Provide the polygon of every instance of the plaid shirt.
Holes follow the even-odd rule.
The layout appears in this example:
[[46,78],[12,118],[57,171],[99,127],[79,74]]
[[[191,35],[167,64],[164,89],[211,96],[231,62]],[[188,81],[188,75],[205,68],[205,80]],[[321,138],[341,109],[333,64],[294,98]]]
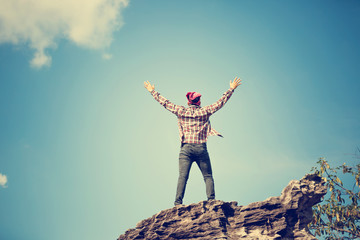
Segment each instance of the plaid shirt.
[[172,103],[164,97],[160,95],[161,94],[154,90],[151,93],[155,100],[156,100],[163,106],[168,110],[176,115],[178,119],[178,123],[180,139],[182,143],[206,143],[208,136],[214,135],[223,136],[212,128],[209,119],[209,117],[221,108],[228,100],[231,96],[234,90],[229,88],[217,102],[211,105],[203,107],[191,105],[187,108],[182,106],[176,105]]

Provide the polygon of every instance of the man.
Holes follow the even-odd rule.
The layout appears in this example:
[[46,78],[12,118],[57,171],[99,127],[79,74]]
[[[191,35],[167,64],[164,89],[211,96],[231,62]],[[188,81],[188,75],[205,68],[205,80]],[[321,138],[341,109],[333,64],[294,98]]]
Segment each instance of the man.
[[230,81],[230,87],[217,102],[209,106],[201,107],[201,94],[196,92],[188,92],[186,96],[188,100],[188,108],[174,104],[169,101],[158,93],[155,89],[154,85],[151,85],[149,81],[143,83],[145,87],[158,102],[168,110],[176,115],[178,119],[178,124],[181,143],[181,148],[179,156],[179,175],[176,196],[174,204],[178,205],[182,204],[186,186],[191,166],[194,161],[196,162],[202,173],[206,186],[206,192],[208,200],[215,199],[214,183],[209,155],[208,153],[206,144],[208,136],[215,135],[222,136],[214,129],[210,125],[209,117],[221,108],[228,100],[234,91],[241,83],[241,79],[236,77],[233,81]]

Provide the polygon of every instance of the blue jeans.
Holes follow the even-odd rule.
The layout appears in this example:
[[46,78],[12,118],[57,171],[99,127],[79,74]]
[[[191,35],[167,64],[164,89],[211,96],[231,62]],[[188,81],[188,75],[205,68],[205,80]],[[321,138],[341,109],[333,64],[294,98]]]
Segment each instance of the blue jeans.
[[202,173],[205,182],[206,188],[206,192],[208,200],[215,199],[214,182],[212,174],[212,170],[209,155],[207,149],[206,143],[199,144],[189,143],[182,143],[181,150],[179,156],[179,176],[178,180],[176,196],[175,201],[175,205],[181,204],[184,196],[186,185],[191,167],[192,163],[195,161],[200,169]]

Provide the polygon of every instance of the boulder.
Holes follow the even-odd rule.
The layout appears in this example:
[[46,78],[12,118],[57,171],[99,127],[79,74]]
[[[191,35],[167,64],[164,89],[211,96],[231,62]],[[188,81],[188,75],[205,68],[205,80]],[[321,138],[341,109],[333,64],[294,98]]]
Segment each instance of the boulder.
[[326,194],[327,190],[325,183],[321,178],[313,174],[308,174],[300,180],[292,180],[282,191],[281,196],[275,197],[271,197],[263,201],[252,203],[246,206],[238,206],[237,202],[226,202],[219,200],[204,201],[194,204],[183,206],[176,206],[169,209],[163,210],[149,218],[141,221],[137,224],[135,228],[127,230],[118,240],[147,239],[151,240],[194,239],[227,239],[231,240],[240,239],[316,239],[309,231],[307,225],[312,221],[312,206],[320,202],[322,197]]

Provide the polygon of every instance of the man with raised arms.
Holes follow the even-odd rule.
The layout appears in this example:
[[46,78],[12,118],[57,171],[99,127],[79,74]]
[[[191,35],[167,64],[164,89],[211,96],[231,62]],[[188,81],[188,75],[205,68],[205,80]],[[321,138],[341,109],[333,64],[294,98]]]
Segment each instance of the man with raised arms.
[[209,120],[210,116],[220,109],[229,99],[232,95],[234,91],[241,83],[241,79],[236,77],[233,81],[230,81],[230,87],[222,96],[218,101],[213,104],[203,107],[201,107],[201,94],[196,92],[188,92],[186,95],[188,102],[188,107],[173,104],[159,93],[155,89],[154,85],[151,85],[149,81],[143,83],[145,87],[158,102],[168,110],[177,116],[181,146],[179,157],[179,175],[175,200],[174,204],[178,205],[182,204],[186,186],[191,166],[193,162],[196,162],[202,173],[206,187],[206,192],[208,200],[215,199],[214,181],[213,178],[211,165],[206,143],[209,136],[214,135],[221,136],[216,130],[212,128]]

